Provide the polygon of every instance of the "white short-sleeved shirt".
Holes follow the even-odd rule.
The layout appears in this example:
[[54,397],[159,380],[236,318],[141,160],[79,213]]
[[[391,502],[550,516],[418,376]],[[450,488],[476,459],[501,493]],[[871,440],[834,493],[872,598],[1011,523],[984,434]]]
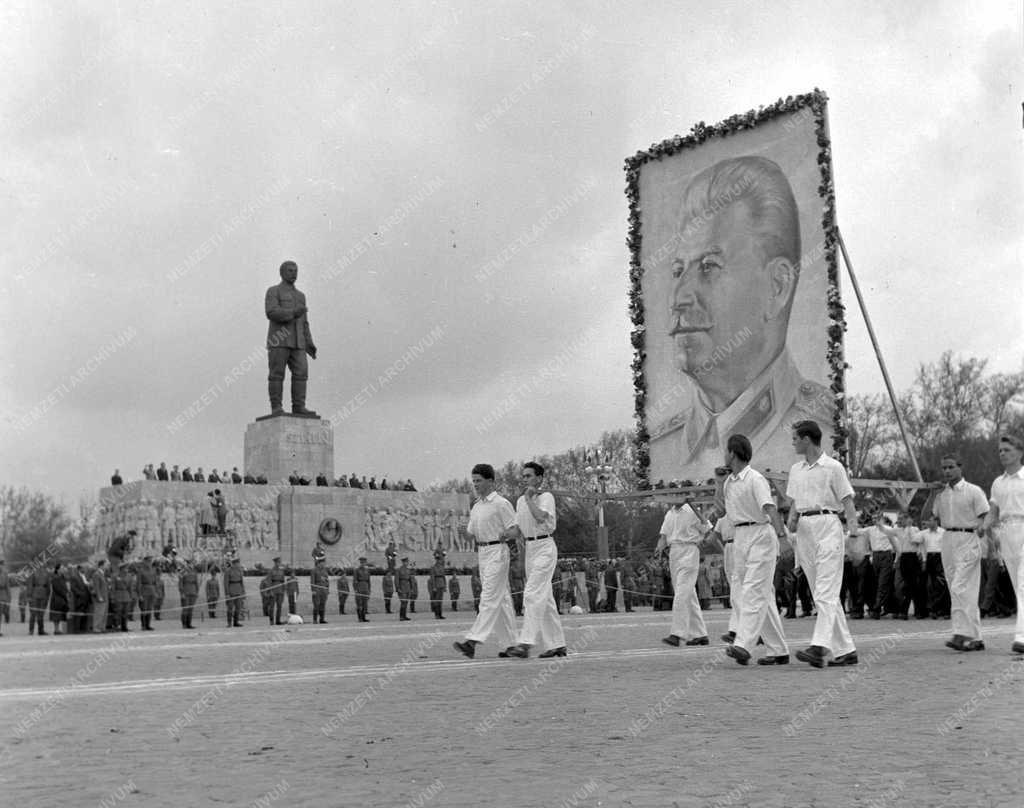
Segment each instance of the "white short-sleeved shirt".
[[520,496],[517,501],[516,508],[516,518],[519,529],[525,537],[532,538],[539,536],[553,534],[556,528],[556,513],[555,500],[552,494],[545,491],[538,494],[536,498],[536,503],[546,516],[540,523],[534,518],[533,514],[526,501],[525,496]]
[[1014,474],[1004,473],[993,482],[991,489],[991,500],[999,509],[1000,520],[1008,518],[1019,519],[1024,518],[1024,466]]
[[823,453],[814,463],[809,463],[805,460],[800,461],[792,466],[787,483],[786,496],[793,500],[798,512],[823,509],[838,512],[842,510],[842,501],[848,496],[853,496],[854,492],[845,469],[838,461]]
[[877,525],[872,525],[862,531],[867,536],[869,547],[871,552],[879,552],[892,551],[893,548],[886,532]]
[[660,533],[665,536],[667,545],[680,544],[699,543],[703,535],[703,524],[700,518],[693,510],[689,504],[684,504],[679,509],[673,508],[667,512],[661,528]]
[[923,542],[926,553],[941,553],[942,538],[944,531],[940,528],[936,528],[935,530],[925,529],[918,531],[918,535]]
[[980,487],[961,479],[953,486],[946,485],[935,499],[934,512],[944,530],[967,529],[974,530],[989,509],[988,501]]
[[510,502],[495,491],[493,491],[485,497],[477,501],[472,507],[467,528],[467,532],[473,535],[478,543],[494,542],[500,540],[504,532],[516,524],[516,514]]
[[769,521],[764,509],[766,505],[776,506],[770,486],[766,478],[748,465],[738,473],[730,474],[724,482],[725,509],[734,524],[751,523],[765,524]]

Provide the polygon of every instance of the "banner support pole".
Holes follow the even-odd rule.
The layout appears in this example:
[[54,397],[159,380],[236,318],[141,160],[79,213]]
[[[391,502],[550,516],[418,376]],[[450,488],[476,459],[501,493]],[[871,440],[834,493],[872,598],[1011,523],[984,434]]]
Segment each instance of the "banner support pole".
[[874,351],[880,367],[890,400],[899,426],[900,432],[918,482],[923,482],[923,478],[914,452],[910,443],[909,437],[905,422],[897,403],[893,386],[869,315],[841,233],[837,226],[836,233],[838,242],[861,312],[863,316]]

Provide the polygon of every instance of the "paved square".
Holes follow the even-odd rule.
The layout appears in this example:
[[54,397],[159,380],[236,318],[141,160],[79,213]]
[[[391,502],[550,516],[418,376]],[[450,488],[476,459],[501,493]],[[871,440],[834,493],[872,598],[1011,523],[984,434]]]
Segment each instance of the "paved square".
[[[165,615],[156,632],[29,638],[19,624],[4,627],[0,705],[7,728],[0,750],[0,803],[6,806],[214,806],[235,805],[398,806],[851,806],[1007,806],[1024,806],[1024,662],[1010,654],[1011,621],[985,621],[986,652],[962,654],[944,648],[948,623],[854,621],[860,666],[817,670],[797,662],[780,668],[740,667],[722,652],[727,612],[706,611],[712,646],[674,649],[663,645],[668,613],[643,612],[564,617],[570,656],[559,660],[498,660],[494,646],[483,646],[473,662],[459,656],[450,645],[467,630],[472,613],[450,613],[444,622],[418,612],[412,624],[374,613],[369,624],[330,614],[330,624],[272,628],[255,619],[242,629],[226,629],[219,619],[187,634]],[[792,651],[809,643],[812,620],[786,620]]]

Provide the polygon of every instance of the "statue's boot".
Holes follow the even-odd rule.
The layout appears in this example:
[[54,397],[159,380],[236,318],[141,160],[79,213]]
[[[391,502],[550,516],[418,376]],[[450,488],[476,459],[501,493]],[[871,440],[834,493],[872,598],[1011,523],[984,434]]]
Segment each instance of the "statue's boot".
[[285,413],[282,405],[283,391],[283,380],[269,380],[268,385],[268,389],[272,415],[280,415]]
[[292,413],[298,415],[315,415],[316,413],[305,408],[307,382],[305,379],[296,379],[293,377],[291,381],[291,391]]

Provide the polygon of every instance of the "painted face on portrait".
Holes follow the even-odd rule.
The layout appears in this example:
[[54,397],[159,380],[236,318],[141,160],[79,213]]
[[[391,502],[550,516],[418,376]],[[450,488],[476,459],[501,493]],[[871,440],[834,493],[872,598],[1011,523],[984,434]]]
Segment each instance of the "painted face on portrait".
[[[675,344],[675,363],[680,370],[697,378],[716,369],[724,361],[743,369],[746,359],[764,349],[762,333],[766,319],[766,306],[772,295],[769,273],[765,269],[765,259],[753,235],[747,205],[737,202],[696,227],[683,221],[684,240],[672,265],[675,282],[671,301],[670,332]],[[724,360],[714,350],[723,346],[731,346],[728,358]]]

